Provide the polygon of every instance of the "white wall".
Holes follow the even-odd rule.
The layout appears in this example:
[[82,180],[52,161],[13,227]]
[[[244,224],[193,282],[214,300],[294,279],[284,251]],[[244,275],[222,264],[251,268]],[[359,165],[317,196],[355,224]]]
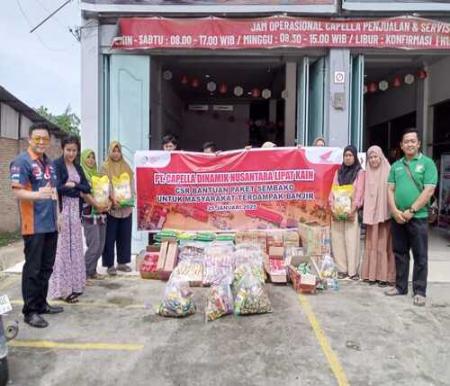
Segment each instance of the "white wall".
[[20,121],[20,137],[23,138],[27,138],[29,129],[33,122],[23,115],[22,114]]

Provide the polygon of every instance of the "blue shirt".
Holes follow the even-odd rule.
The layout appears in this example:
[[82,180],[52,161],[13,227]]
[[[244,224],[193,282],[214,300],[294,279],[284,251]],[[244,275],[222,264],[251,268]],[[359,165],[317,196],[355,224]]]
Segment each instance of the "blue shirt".
[[[11,185],[13,189],[24,189],[30,191],[39,191],[40,188],[49,187],[56,188],[56,177],[53,166],[50,159],[45,154],[42,159],[29,150],[18,155],[10,164],[10,175]],[[23,235],[31,235],[39,233],[44,233],[55,232],[57,229],[57,201],[50,199],[33,201],[25,200],[19,200],[21,219],[21,230]]]

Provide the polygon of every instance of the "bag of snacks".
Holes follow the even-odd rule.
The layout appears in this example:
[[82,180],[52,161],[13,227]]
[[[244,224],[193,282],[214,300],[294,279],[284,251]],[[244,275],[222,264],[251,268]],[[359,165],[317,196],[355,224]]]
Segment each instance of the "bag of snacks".
[[352,207],[353,185],[333,185],[332,188],[333,199],[334,197],[332,211],[336,219],[343,221],[347,220],[350,213],[351,213]]
[[272,311],[270,301],[267,292],[265,291],[264,284],[259,277],[255,276],[252,271],[246,270],[241,278],[233,283],[233,291],[235,296],[234,301],[234,313],[237,315],[243,315],[267,313]]
[[217,319],[225,315],[232,314],[233,312],[233,297],[231,289],[229,282],[224,282],[217,285],[213,285],[210,289],[207,298],[207,302],[205,310],[205,314],[207,321],[212,321]]
[[110,182],[108,176],[104,176],[100,177],[96,176],[92,176],[92,191],[93,197],[98,204],[103,207],[107,207],[109,202],[110,186]]
[[172,280],[168,282],[165,288],[163,298],[156,311],[159,315],[167,317],[183,317],[194,314],[196,311],[196,307],[193,301],[193,294],[187,282]]
[[120,207],[134,207],[134,201],[132,196],[131,183],[131,179],[128,173],[123,173],[118,177],[113,177],[112,182],[114,197],[119,203]]
[[205,249],[204,268],[204,272],[203,285],[214,285],[223,281],[223,277],[233,276],[234,264],[234,258],[233,253],[234,247],[231,243],[227,244],[223,243],[217,243],[210,246]]

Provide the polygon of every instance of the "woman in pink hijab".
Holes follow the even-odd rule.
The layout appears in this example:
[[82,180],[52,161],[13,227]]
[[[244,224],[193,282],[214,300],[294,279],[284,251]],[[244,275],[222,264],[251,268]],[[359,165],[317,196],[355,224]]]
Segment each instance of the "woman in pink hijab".
[[363,222],[367,227],[366,232],[365,251],[362,272],[362,279],[370,284],[374,284],[378,283],[381,288],[395,282],[395,260],[392,248],[392,244],[390,228],[390,220],[391,216],[388,208],[387,197],[387,180],[390,169],[390,165],[379,146],[371,146],[367,152],[367,159],[364,197]]

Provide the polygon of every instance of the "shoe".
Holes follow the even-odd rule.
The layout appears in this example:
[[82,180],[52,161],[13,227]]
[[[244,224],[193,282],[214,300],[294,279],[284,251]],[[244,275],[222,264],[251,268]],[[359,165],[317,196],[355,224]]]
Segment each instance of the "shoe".
[[34,314],[26,315],[24,318],[24,322],[28,324],[33,327],[40,328],[45,328],[48,326],[48,322],[38,314],[36,313],[32,313]]
[[117,271],[115,267],[113,265],[112,267],[108,267],[107,270],[107,274],[111,276],[115,276],[117,275]]
[[359,275],[357,273],[356,275],[350,276],[350,279],[354,281],[359,281],[360,279]]
[[47,304],[43,311],[42,311],[38,314],[55,314],[60,313],[64,311],[64,308],[61,306],[52,306],[48,304]]
[[347,278],[349,276],[346,273],[338,272],[337,277],[339,280],[343,280]]
[[118,270],[124,272],[130,272],[133,270],[126,264],[118,264],[117,269]]
[[87,279],[90,280],[104,280],[105,278],[105,276],[97,273],[95,273],[91,275],[87,275]]

